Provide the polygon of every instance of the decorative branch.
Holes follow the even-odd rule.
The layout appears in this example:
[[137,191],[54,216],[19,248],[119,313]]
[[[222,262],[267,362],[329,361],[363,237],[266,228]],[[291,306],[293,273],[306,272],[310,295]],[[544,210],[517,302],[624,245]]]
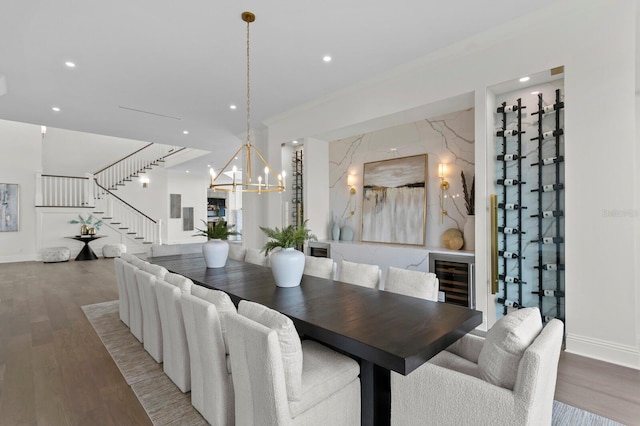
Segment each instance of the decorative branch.
[[467,185],[465,176],[463,171],[461,171],[461,176],[466,210],[468,215],[475,215],[475,175],[472,179],[471,189],[469,192]]

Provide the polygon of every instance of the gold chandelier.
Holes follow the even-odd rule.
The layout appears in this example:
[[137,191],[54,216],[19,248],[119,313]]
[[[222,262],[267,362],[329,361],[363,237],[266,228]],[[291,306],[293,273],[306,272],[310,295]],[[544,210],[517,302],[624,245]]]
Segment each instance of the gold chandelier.
[[[247,102],[246,143],[239,148],[220,171],[216,175],[211,168],[211,181],[210,188],[214,190],[219,190],[231,192],[246,192],[253,193],[274,192],[281,192],[285,190],[285,171],[280,174],[276,174],[257,148],[251,143],[250,108],[250,33],[249,29],[250,23],[255,21],[255,15],[250,12],[243,12],[241,16],[247,27],[246,31],[247,71]],[[254,157],[262,163],[260,167],[264,166],[264,180],[262,175],[257,175],[257,182],[254,181],[252,162],[252,157]],[[228,171],[230,165],[244,150],[245,164],[244,170],[239,171],[235,165]],[[221,183],[217,181],[223,174],[230,177],[232,181],[231,183]]]

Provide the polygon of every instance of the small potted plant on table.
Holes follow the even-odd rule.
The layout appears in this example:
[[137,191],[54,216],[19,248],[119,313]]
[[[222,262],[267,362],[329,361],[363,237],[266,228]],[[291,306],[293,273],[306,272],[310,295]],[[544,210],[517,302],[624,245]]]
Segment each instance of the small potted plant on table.
[[202,248],[207,268],[217,268],[224,267],[228,256],[229,248],[227,240],[230,235],[240,235],[240,233],[234,230],[235,225],[228,226],[225,221],[219,220],[211,225],[202,220],[205,226],[204,229],[196,228],[199,232],[193,236],[204,236],[208,237],[208,241],[204,243]]
[[305,255],[294,247],[301,246],[308,240],[318,240],[307,227],[307,221],[305,221],[297,228],[292,225],[282,229],[276,228],[259,227],[270,240],[262,247],[266,257],[273,249],[279,247],[283,249],[273,253],[271,257],[271,266],[273,275],[277,286],[282,287],[294,287],[299,285],[304,271],[305,261]]

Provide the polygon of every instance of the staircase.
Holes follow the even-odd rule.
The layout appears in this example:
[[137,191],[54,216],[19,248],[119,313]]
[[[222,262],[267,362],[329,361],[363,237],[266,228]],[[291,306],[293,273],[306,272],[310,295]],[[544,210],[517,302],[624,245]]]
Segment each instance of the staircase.
[[45,175],[37,172],[36,181],[36,207],[61,207],[91,209],[92,214],[103,221],[105,225],[117,231],[132,242],[139,244],[161,244],[161,221],[151,218],[112,192],[164,162],[166,158],[186,149],[182,147],[150,144],[93,174],[87,174],[83,177]]

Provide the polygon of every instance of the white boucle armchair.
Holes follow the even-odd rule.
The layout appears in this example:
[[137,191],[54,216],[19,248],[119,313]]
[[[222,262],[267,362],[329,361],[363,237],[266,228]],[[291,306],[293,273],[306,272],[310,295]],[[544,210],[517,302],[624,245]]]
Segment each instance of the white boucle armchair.
[[524,351],[518,366],[513,390],[495,385],[479,377],[478,360],[486,339],[468,334],[406,377],[392,372],[391,379],[392,407],[391,425],[415,425],[550,425],[557,373],[557,368],[563,335],[563,323],[558,320],[551,320]]

